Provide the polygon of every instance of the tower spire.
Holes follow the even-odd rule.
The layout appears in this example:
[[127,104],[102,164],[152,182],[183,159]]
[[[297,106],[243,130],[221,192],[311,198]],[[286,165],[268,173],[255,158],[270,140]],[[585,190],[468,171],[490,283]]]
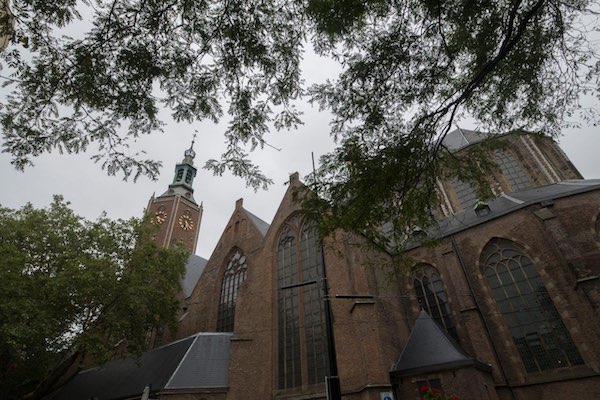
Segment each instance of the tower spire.
[[174,177],[172,184],[168,186],[170,189],[183,188],[193,194],[193,180],[196,175],[197,171],[193,163],[196,154],[193,148],[196,136],[195,132],[189,149],[185,150],[183,161],[176,165]]
[[186,163],[190,165],[193,165],[193,158],[194,160],[196,154],[193,148],[197,134],[195,133],[194,133],[191,144],[189,149],[187,149],[184,153],[184,159],[182,163],[184,164]]

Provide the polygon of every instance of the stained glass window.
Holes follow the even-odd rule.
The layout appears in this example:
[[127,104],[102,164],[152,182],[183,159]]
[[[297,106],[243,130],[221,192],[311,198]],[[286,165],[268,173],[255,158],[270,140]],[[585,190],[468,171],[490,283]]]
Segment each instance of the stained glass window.
[[464,210],[470,209],[477,201],[478,197],[475,187],[471,183],[462,181],[455,178],[451,178],[451,183],[462,208]]
[[419,267],[414,275],[413,282],[420,308],[426,311],[449,335],[458,340],[457,332],[451,315],[447,297],[439,274],[436,269],[429,265],[423,265]]
[[217,331],[222,332],[233,332],[234,325],[235,309],[238,288],[242,282],[246,279],[247,271],[247,267],[246,258],[239,250],[235,250],[227,265],[222,281],[218,314],[217,325]]
[[[296,216],[287,223],[279,238],[278,251],[278,304],[279,358],[278,362],[279,374],[279,388],[284,389],[323,382],[328,369],[328,357],[325,332],[325,320],[321,289],[322,266],[321,249],[315,227]],[[309,283],[298,287],[289,287],[302,283]]]
[[544,284],[533,263],[515,243],[505,239],[494,239],[487,246],[483,253],[484,273],[499,309],[509,329],[527,372],[539,372],[583,364],[582,359],[547,291]]
[[527,174],[520,163],[515,158],[512,153],[507,150],[499,150],[495,152],[496,162],[505,178],[511,186],[512,192],[526,189],[533,186]]

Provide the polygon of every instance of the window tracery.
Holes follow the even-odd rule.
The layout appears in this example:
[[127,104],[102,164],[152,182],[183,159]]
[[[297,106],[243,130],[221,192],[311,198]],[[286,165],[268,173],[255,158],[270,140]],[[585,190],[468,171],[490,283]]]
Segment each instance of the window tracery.
[[413,279],[413,286],[417,296],[417,300],[421,309],[425,310],[449,335],[458,341],[458,336],[451,314],[447,296],[444,289],[440,276],[436,269],[429,265],[423,264],[415,273]]
[[527,372],[539,372],[582,364],[583,361],[546,288],[535,266],[527,255],[514,243],[505,239],[495,239],[486,246],[483,255],[485,276],[501,313],[509,329]]
[[278,364],[279,388],[284,389],[322,382],[328,368],[328,356],[325,338],[325,318],[321,294],[322,262],[320,242],[314,225],[296,216],[288,221],[279,237],[277,251],[278,273]]
[[240,284],[246,279],[247,273],[247,268],[246,257],[242,254],[240,250],[235,250],[228,263],[224,273],[222,281],[217,322],[217,331],[222,332],[233,332],[237,294]]

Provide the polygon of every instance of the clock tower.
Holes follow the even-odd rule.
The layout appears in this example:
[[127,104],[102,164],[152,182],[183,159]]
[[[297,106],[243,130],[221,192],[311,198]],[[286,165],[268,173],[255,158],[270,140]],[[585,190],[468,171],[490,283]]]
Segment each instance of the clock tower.
[[175,166],[174,177],[166,192],[155,198],[153,194],[145,211],[150,214],[151,220],[160,227],[156,235],[156,239],[159,244],[166,247],[176,243],[181,243],[193,254],[195,253],[203,208],[197,204],[193,196],[193,181],[197,171],[193,164],[195,153],[193,149],[194,139],[189,149],[185,151],[183,161]]

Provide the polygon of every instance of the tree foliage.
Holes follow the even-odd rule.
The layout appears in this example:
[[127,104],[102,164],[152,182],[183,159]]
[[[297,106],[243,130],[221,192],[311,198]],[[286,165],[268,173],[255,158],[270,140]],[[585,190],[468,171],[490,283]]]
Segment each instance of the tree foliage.
[[28,204],[18,211],[0,207],[0,299],[0,379],[1,384],[0,398],[21,395],[33,390],[65,359],[80,360],[84,358],[102,362],[122,352],[138,353],[145,349],[148,331],[157,326],[173,325],[178,305],[176,295],[180,287],[179,281],[187,255],[184,250],[158,248],[149,231],[139,220],[112,221],[102,217],[93,222],[84,220],[76,215],[60,197],[56,197],[48,209],[36,209]]
[[[267,186],[270,181],[249,159],[248,152],[265,144],[264,135],[270,128],[291,128],[301,122],[294,103],[307,98],[333,113],[332,134],[338,142],[337,150],[324,157],[315,180],[326,207],[345,209],[350,198],[362,208],[350,218],[363,227],[389,220],[391,207],[409,208],[394,213],[410,216],[414,209],[422,210],[397,226],[422,223],[431,207],[435,178],[450,172],[472,176],[479,167],[473,159],[456,160],[440,142],[457,117],[473,117],[484,131],[502,133],[518,128],[555,136],[578,108],[580,96],[598,91],[598,54],[593,35],[597,33],[597,3],[589,0],[395,0],[213,1],[95,0],[86,10],[92,9],[91,28],[76,39],[58,35],[57,27],[63,28],[77,18],[82,5],[74,0],[41,1],[15,0],[10,2],[14,17],[13,44],[0,55],[14,89],[0,113],[5,150],[13,155],[14,164],[21,169],[37,155],[55,148],[78,153],[94,142],[101,148],[93,157],[112,173],[155,176],[159,163],[124,152],[129,139],[160,130],[159,109],[168,109],[176,121],[219,120],[227,112],[231,121],[225,135],[229,147],[219,160],[210,160],[206,165],[219,175],[228,168],[255,188]],[[305,88],[300,68],[305,46],[311,45],[319,54],[337,59],[343,68],[340,75],[325,83]],[[581,112],[595,122],[595,113]],[[26,45],[30,54],[23,56]]]
[[[477,181],[481,190],[486,186],[485,176],[492,166],[488,150],[499,142],[456,154],[451,153],[441,141],[451,129],[457,117],[471,116],[488,132],[505,133],[516,129],[554,136],[576,109],[581,95],[597,90],[598,54],[590,40],[590,34],[597,29],[593,3],[585,1],[518,0],[514,1],[456,0],[452,1],[431,1],[371,2],[357,15],[336,14],[345,22],[340,23],[329,16],[320,21],[328,37],[327,46],[337,45],[332,52],[344,61],[345,68],[338,79],[310,88],[312,99],[333,112],[332,132],[340,143],[333,153],[324,157],[314,183],[321,197],[312,206],[333,211],[325,214],[324,233],[340,228],[361,231],[387,247],[404,241],[407,232],[429,225],[433,220],[437,197],[436,182],[451,175],[466,181]],[[345,2],[322,2],[333,5]]]

